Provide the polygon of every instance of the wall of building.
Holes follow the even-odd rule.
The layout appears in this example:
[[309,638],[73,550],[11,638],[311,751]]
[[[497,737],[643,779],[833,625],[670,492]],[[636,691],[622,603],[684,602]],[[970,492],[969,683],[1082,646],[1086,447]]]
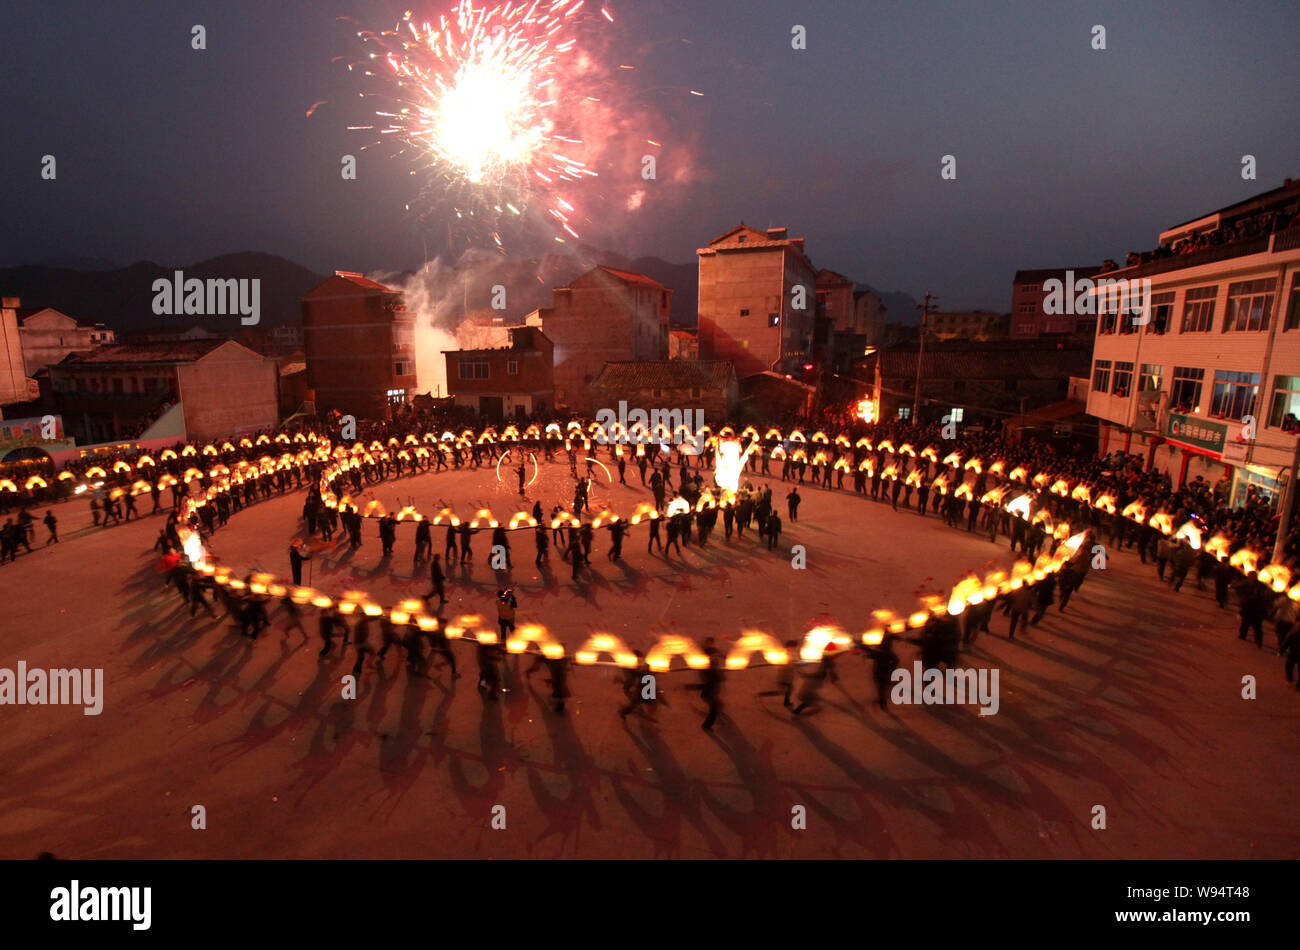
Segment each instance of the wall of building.
[[554,346],[554,386],[555,402],[581,412],[590,410],[589,386],[606,362],[665,359],[668,355],[668,325],[672,291],[622,280],[597,268],[576,279],[566,288],[555,288],[553,307],[540,309],[543,330]]
[[[1175,366],[1204,370],[1199,402],[1186,413],[1227,426],[1227,441],[1236,442],[1248,423],[1236,418],[1213,418],[1211,404],[1216,371],[1256,373],[1261,377],[1255,408],[1255,438],[1242,462],[1277,469],[1291,464],[1295,435],[1271,424],[1270,411],[1277,376],[1300,376],[1300,328],[1285,329],[1289,308],[1297,305],[1291,289],[1300,267],[1300,249],[1274,254],[1257,254],[1151,275],[1151,293],[1174,292],[1172,318],[1166,334],[1153,333],[1153,323],[1129,333],[1105,333],[1100,325],[1094,342],[1093,367],[1100,359],[1110,363],[1111,377],[1107,393],[1093,387],[1088,396],[1088,414],[1118,425],[1143,428],[1137,417],[1139,382],[1144,365],[1161,366],[1160,404],[1177,412],[1177,407],[1169,406]],[[1271,277],[1276,280],[1269,330],[1223,331],[1230,283]],[[1209,331],[1181,332],[1187,290],[1215,285],[1213,325]],[[1126,396],[1113,393],[1115,363],[1133,362],[1134,381]],[[1156,421],[1164,425],[1167,414]]]
[[[508,348],[448,351],[444,353],[449,393],[455,397],[457,405],[480,409],[483,396],[502,399],[503,411],[512,416],[515,406],[522,406],[526,412],[545,412],[554,407],[554,351],[552,342],[544,335],[529,328],[514,335],[521,345]],[[461,360],[481,360],[486,362],[487,374],[485,378],[461,378]],[[509,372],[513,362],[516,372]]]
[[[815,275],[805,266],[799,266],[785,248],[777,246],[702,253],[699,258],[699,326],[701,359],[724,359],[734,361],[738,375],[743,376],[770,369],[782,358],[782,338],[811,334],[811,317],[815,303]],[[792,320],[790,288],[801,281],[807,287],[808,309]],[[770,319],[774,315],[781,319],[775,327]]]
[[34,376],[38,370],[59,362],[67,355],[74,352],[86,352],[100,345],[114,341],[114,334],[105,328],[82,325],[72,318],[51,309],[27,317],[20,329],[26,375]]
[[591,387],[593,404],[600,408],[607,408],[617,412],[620,400],[626,402],[628,410],[642,409],[648,412],[655,409],[670,410],[677,409],[703,411],[706,425],[715,430],[730,418],[737,401],[737,393],[734,385],[705,387],[663,387],[657,388],[621,387],[617,389],[599,386]]
[[257,355],[236,344],[227,343],[196,362],[179,366],[177,372],[187,434],[192,439],[210,440],[224,438],[278,425],[278,370],[275,360]]
[[336,275],[311,292],[302,300],[304,347],[308,375],[320,411],[335,410],[365,418],[387,419],[393,406],[389,391],[413,392],[417,385],[413,318],[393,308],[400,305],[400,296],[362,288]]
[[27,400],[28,390],[23,351],[17,320],[17,309],[20,303],[19,298],[2,298],[0,302],[0,405]]

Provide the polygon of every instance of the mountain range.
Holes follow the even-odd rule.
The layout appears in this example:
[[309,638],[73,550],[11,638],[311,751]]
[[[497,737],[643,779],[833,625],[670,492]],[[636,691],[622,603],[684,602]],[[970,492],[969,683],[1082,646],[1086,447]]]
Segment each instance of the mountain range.
[[[179,330],[196,324],[215,329],[231,317],[159,316],[152,312],[155,279],[171,280],[178,269],[186,279],[260,278],[261,282],[261,327],[268,328],[300,322],[300,297],[328,277],[274,254],[241,252],[174,266],[144,261],[121,267],[102,259],[70,259],[0,268],[0,296],[20,298],[23,308],[50,307],[81,320],[102,323],[120,334],[161,330],[168,322]],[[670,320],[674,327],[695,327],[698,280],[697,263],[674,264],[655,257],[629,258],[596,248],[580,247],[576,253],[548,255],[539,259],[492,258],[473,265],[473,285],[466,278],[463,288],[454,283],[463,270],[447,270],[440,286],[454,286],[465,310],[487,309],[495,283],[512,289],[507,316],[518,319],[534,308],[551,305],[551,287],[564,285],[596,264],[641,273],[673,289]],[[883,298],[890,322],[918,323],[915,299],[904,293],[879,291],[860,283],[858,289],[871,289]],[[390,285],[410,279],[411,272],[383,275]]]

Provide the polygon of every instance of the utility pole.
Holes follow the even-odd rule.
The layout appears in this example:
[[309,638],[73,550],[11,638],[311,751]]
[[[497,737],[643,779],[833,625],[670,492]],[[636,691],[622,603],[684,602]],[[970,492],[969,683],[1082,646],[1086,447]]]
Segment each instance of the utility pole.
[[1290,527],[1295,504],[1297,475],[1300,464],[1300,437],[1298,437],[1289,475],[1280,507],[1276,539],[1272,555],[1271,563],[1282,563],[1283,553]]
[[919,409],[920,388],[925,339],[926,319],[931,310],[930,306],[932,301],[937,302],[938,298],[927,292],[924,298],[924,303],[917,307],[922,310],[920,329],[920,341],[918,353],[914,394],[914,402],[912,410],[912,424],[916,426]]

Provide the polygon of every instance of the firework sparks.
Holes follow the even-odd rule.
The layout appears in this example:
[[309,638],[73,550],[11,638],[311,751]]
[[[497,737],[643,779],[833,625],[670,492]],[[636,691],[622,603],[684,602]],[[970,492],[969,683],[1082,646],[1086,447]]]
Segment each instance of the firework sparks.
[[557,227],[576,238],[574,206],[563,192],[576,181],[598,174],[581,158],[584,142],[567,133],[578,122],[568,111],[575,97],[567,80],[578,75],[578,63],[585,59],[574,32],[583,3],[561,0],[476,6],[473,0],[463,0],[435,22],[416,23],[409,11],[395,30],[380,34],[362,32],[363,41],[378,46],[365,73],[388,80],[384,95],[392,107],[376,112],[380,124],[351,127],[375,131],[384,139],[393,138],[428,162],[433,178],[450,186],[457,216],[472,218],[509,212],[519,217],[536,198]]

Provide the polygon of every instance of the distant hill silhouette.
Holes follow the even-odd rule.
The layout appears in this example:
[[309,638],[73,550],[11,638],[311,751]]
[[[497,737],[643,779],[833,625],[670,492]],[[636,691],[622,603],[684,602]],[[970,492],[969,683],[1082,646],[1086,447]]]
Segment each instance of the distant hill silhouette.
[[180,330],[196,324],[213,329],[238,328],[238,316],[161,316],[153,314],[153,281],[160,277],[170,279],[176,270],[183,271],[185,278],[261,279],[260,298],[261,327],[273,327],[300,320],[300,296],[326,278],[277,255],[247,252],[220,256],[202,261],[171,266],[146,261],[108,270],[28,265],[0,269],[0,295],[20,297],[24,307],[51,307],[78,319],[101,322],[118,332]]
[[[21,298],[23,307],[51,307],[79,319],[101,322],[120,333],[185,329],[196,324],[211,329],[237,329],[230,316],[159,316],[152,313],[153,281],[161,277],[170,280],[177,269],[187,278],[257,278],[261,280],[261,327],[268,328],[301,321],[300,297],[330,275],[317,273],[276,255],[257,252],[242,252],[174,266],[142,261],[122,268],[94,259],[64,262],[85,265],[74,267],[45,264],[0,268],[0,296]],[[472,268],[445,272],[438,286],[458,313],[490,308],[493,285],[500,284],[510,288],[508,320],[520,319],[530,310],[552,304],[552,287],[565,285],[597,264],[640,273],[673,288],[670,316],[672,326],[694,328],[697,322],[698,262],[674,264],[657,257],[630,258],[585,245],[567,253],[548,254],[540,258],[493,257],[476,262]],[[890,322],[918,323],[916,301],[907,294],[877,292],[883,298]],[[411,271],[378,275],[395,286],[411,278]],[[337,268],[347,270],[351,262],[340,260]]]

